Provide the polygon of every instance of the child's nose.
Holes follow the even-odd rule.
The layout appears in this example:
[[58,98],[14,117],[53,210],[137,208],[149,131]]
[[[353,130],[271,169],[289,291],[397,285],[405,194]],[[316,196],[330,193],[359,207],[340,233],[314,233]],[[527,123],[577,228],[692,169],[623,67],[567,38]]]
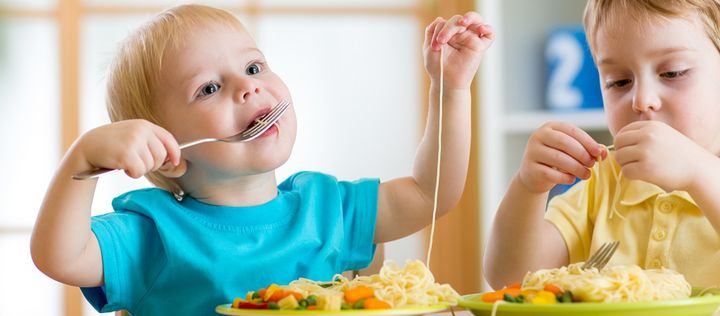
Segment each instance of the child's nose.
[[658,111],[661,106],[661,102],[658,94],[653,88],[648,85],[638,84],[635,88],[632,103],[632,107],[635,112],[640,113],[645,113],[649,111]]
[[260,88],[254,80],[248,79],[239,79],[236,86],[235,95],[235,101],[240,104],[242,104],[248,101],[261,92]]

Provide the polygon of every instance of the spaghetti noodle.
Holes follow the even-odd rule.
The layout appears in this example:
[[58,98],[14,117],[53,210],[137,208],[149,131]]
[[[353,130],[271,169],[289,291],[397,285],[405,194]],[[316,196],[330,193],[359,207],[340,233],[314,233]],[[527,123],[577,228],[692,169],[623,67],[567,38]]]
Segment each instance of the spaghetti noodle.
[[636,302],[688,298],[691,293],[691,286],[680,273],[665,268],[644,270],[634,265],[625,266],[621,265],[608,267],[601,270],[593,269],[581,269],[583,262],[572,264],[568,266],[554,269],[546,269],[528,273],[523,279],[522,288],[532,290],[542,290],[546,284],[554,284],[566,291],[571,291],[574,299],[583,302]]
[[378,274],[367,276],[359,276],[351,280],[339,274],[335,276],[334,281],[330,283],[319,282],[302,278],[292,282],[286,286],[288,290],[294,291],[304,295],[331,296],[341,296],[344,291],[361,286],[372,288],[377,298],[388,303],[394,308],[412,306],[428,306],[442,304],[456,304],[459,298],[459,294],[447,284],[437,284],[430,270],[420,260],[408,260],[404,268],[400,268],[394,261],[386,261]]

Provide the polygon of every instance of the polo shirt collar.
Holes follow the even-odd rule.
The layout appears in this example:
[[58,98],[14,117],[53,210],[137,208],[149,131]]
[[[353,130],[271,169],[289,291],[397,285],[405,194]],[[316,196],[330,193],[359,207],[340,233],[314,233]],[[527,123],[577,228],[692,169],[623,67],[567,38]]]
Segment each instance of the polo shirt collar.
[[637,205],[644,202],[649,199],[658,196],[676,196],[694,205],[697,205],[690,195],[685,191],[673,191],[668,193],[656,185],[639,180],[630,180],[623,177],[620,181],[620,192],[619,201],[621,205],[628,206]]

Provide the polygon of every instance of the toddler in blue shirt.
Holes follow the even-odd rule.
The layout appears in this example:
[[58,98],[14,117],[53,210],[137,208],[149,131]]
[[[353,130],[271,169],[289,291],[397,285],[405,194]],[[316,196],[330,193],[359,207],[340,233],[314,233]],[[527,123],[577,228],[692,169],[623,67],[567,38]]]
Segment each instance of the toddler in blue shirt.
[[[206,143],[180,151],[178,144],[206,137],[222,138],[239,133],[281,101],[293,102],[287,86],[269,67],[266,59],[242,24],[230,12],[202,5],[182,5],[166,10],[135,31],[125,40],[108,72],[108,108],[113,123],[93,129],[80,137],[68,150],[48,190],[37,219],[31,242],[32,259],[40,270],[57,281],[82,288],[86,298],[100,311],[126,310],[137,315],[212,315],[215,306],[253,289],[273,283],[287,283],[300,277],[325,281],[341,271],[363,268],[372,260],[375,244],[406,236],[431,223],[437,151],[440,46],[444,44],[444,118],[453,122],[444,132],[438,214],[442,215],[456,205],[464,189],[470,149],[470,84],[477,71],[482,54],[492,41],[493,32],[474,11],[447,19],[438,18],[427,27],[424,48],[425,63],[431,82],[428,125],[417,152],[413,175],[380,183],[376,178],[342,182],[326,174],[301,171],[277,185],[274,171],[288,159],[296,136],[296,118],[292,105],[276,124],[255,140],[241,143]],[[147,176],[158,188],[138,190],[121,195],[113,201],[114,212],[91,218],[90,207],[97,180],[71,180],[72,175],[93,168],[123,169],[132,178]]]

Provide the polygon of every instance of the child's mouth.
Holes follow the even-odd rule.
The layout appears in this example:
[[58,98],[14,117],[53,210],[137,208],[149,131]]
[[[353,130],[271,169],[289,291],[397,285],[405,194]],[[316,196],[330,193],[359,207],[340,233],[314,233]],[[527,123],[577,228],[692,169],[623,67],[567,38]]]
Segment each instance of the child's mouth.
[[[270,111],[267,111],[267,112],[258,116],[248,124],[245,130],[250,130],[248,129],[252,128],[257,125],[261,125],[263,126],[268,123],[265,119],[267,115]],[[262,133],[259,137],[263,137],[275,134],[275,133],[279,133],[280,129],[279,125],[277,121],[275,121],[271,126],[267,128],[267,130]]]
[[264,120],[267,115],[270,111],[271,110],[269,110],[264,113],[260,115],[258,115],[255,119],[250,122],[246,128],[246,130],[251,128],[252,127],[257,124],[266,124],[266,122]]
[[272,135],[280,132],[280,128],[276,121],[275,123],[271,124],[273,125],[267,129],[260,137],[263,137]]

